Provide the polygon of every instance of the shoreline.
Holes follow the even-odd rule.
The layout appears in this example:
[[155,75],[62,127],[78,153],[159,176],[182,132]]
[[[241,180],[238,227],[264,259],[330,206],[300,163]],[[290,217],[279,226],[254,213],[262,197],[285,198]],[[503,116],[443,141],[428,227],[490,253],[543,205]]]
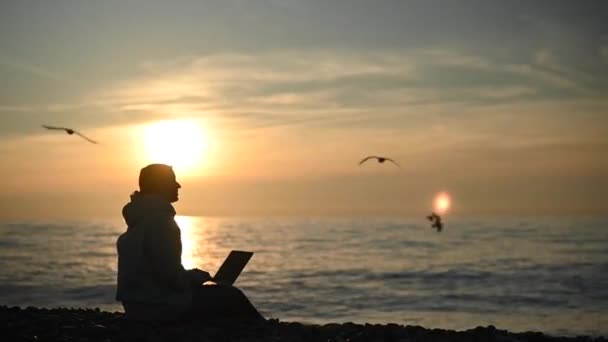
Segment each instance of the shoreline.
[[491,326],[477,328],[461,331],[427,328],[419,326],[401,325],[392,323],[380,324],[332,323],[322,325],[293,322],[285,322],[272,318],[261,324],[241,324],[237,323],[192,321],[180,322],[136,322],[126,319],[124,313],[102,311],[98,309],[44,308],[29,307],[25,308],[0,305],[0,321],[7,323],[0,330],[5,341],[149,341],[153,342],[169,340],[174,341],[294,341],[352,342],[365,341],[393,341],[397,342],[414,341],[498,341],[502,342],[547,341],[608,341],[602,336],[582,336],[572,337],[547,335],[541,332],[526,332],[514,333]]

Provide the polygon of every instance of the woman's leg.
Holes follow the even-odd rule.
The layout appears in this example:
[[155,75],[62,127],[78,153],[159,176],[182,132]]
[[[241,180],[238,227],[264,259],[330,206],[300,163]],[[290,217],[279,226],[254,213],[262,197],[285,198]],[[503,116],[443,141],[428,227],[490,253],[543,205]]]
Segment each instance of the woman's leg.
[[194,317],[209,319],[251,321],[261,321],[265,320],[240,289],[232,286],[218,285],[203,285],[194,289],[193,294],[193,300],[191,313]]

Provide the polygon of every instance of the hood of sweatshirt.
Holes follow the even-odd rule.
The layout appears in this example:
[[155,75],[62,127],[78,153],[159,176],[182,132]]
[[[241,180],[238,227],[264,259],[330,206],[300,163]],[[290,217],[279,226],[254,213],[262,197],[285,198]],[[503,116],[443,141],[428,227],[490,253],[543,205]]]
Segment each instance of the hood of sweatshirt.
[[165,217],[167,216],[174,217],[176,213],[175,210],[169,201],[158,195],[154,194],[143,194],[136,190],[131,196],[131,200],[123,207],[122,214],[128,227],[131,228],[138,224],[143,218],[158,217]]

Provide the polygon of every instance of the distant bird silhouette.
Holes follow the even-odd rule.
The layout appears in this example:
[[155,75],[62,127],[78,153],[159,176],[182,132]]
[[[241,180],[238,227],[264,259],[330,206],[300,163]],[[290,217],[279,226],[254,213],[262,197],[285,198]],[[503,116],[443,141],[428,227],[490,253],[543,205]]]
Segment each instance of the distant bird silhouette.
[[384,163],[385,161],[389,161],[396,165],[396,166],[400,167],[400,165],[392,159],[391,158],[376,156],[368,156],[360,161],[359,164],[360,165],[370,159],[377,159],[379,163]]
[[70,128],[60,127],[51,126],[45,125],[41,126],[49,130],[62,130],[66,132],[67,134],[71,135],[75,134],[90,142],[94,144],[98,144],[98,142],[91,139],[82,134],[81,133]]
[[437,229],[437,232],[441,232],[443,227],[443,224],[441,220],[441,217],[434,212],[432,212],[430,216],[429,214],[427,217],[428,220],[432,222],[432,223],[431,227]]

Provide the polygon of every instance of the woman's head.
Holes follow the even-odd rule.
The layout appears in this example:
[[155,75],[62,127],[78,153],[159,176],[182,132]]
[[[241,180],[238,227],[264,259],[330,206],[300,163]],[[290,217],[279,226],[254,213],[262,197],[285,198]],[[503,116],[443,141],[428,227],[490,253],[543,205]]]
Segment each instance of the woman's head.
[[178,189],[182,187],[176,180],[175,174],[171,166],[163,164],[151,164],[141,169],[139,177],[139,186],[141,194],[156,194],[163,197],[172,203],[178,201]]

